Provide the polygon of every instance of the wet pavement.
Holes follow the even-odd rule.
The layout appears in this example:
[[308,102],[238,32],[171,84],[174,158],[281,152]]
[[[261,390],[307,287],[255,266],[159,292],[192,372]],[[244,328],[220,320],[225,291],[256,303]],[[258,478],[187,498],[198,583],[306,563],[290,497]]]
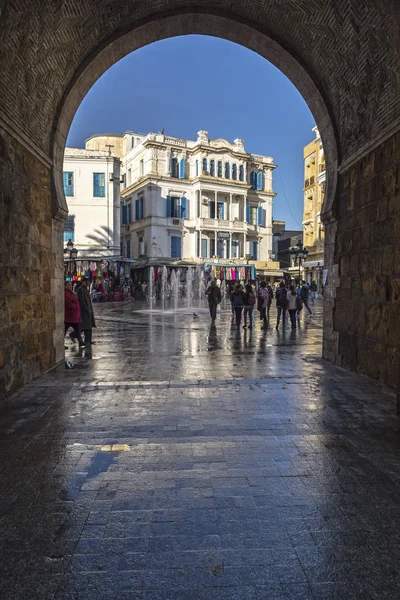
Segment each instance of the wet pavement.
[[318,303],[313,319],[303,315],[299,331],[262,329],[236,331],[230,328],[228,311],[219,317],[216,329],[211,331],[205,310],[171,313],[137,311],[134,303],[96,305],[97,323],[92,352],[69,348],[66,355],[77,367],[73,370],[57,369],[24,388],[0,406],[0,597],[9,600],[265,600],[309,600],[394,599],[400,597],[400,529],[400,437],[394,397],[364,378],[332,366],[321,359],[322,306]]

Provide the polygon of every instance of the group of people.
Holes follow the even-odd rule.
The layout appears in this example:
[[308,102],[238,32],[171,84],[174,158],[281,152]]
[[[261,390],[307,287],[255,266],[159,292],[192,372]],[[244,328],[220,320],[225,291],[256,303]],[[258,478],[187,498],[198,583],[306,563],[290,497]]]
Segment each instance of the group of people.
[[[262,281],[256,295],[251,284],[247,283],[244,287],[238,282],[230,296],[232,312],[232,323],[236,323],[237,329],[241,327],[242,314],[244,314],[244,328],[254,329],[254,310],[257,305],[262,323],[262,329],[267,329],[270,318],[270,309],[275,295],[269,282]],[[276,329],[278,330],[281,322],[285,327],[286,315],[288,311],[292,329],[296,329],[296,318],[300,320],[300,314],[304,304],[310,316],[313,314],[309,306],[310,286],[304,281],[297,287],[293,283],[288,287],[283,279],[276,290],[275,294],[277,313]],[[212,325],[216,323],[217,305],[221,302],[221,290],[213,279],[207,290],[207,294]]]
[[[79,346],[89,346],[95,343],[92,339],[92,329],[96,327],[89,287],[89,279],[83,278],[76,289],[76,293],[74,293],[71,281],[65,281],[64,288],[64,298],[65,312],[64,314],[65,336],[70,328],[74,329],[70,334],[70,339],[74,342],[78,342]],[[82,338],[82,332],[84,336],[84,341]]]

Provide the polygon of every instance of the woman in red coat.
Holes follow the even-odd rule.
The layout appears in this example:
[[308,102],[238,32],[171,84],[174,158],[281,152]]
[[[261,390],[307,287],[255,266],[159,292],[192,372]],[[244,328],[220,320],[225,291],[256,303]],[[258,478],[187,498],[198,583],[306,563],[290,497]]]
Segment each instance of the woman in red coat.
[[75,332],[70,334],[71,341],[75,341],[78,340],[80,347],[84,345],[81,339],[80,325],[81,317],[80,307],[79,302],[72,290],[72,283],[66,280],[64,289],[65,307],[65,314],[64,318],[65,330],[65,336],[70,326]]

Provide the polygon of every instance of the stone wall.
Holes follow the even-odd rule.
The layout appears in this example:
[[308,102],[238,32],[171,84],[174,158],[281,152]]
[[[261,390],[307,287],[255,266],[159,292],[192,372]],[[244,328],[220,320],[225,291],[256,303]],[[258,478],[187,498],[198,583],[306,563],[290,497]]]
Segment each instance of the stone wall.
[[52,219],[51,171],[4,131],[0,128],[0,220],[2,231],[0,238],[0,305],[1,311],[0,334],[0,393],[15,389],[63,359],[63,344],[62,331],[63,313],[56,315],[56,298],[61,305],[57,307],[58,312],[63,311],[62,282],[63,271],[62,252],[62,224]]
[[395,389],[400,387],[400,132],[386,141],[339,176],[338,187],[338,214],[335,251],[339,266],[338,278],[334,284],[336,297],[333,303],[333,322],[337,345],[336,357],[334,344],[324,346],[324,356],[347,368],[359,371],[377,379]]

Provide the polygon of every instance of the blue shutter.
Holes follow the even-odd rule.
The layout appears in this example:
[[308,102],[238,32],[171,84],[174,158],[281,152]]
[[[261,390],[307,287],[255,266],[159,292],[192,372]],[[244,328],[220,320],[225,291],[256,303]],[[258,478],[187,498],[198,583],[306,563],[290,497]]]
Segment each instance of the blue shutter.
[[174,258],[181,258],[181,237],[175,236],[171,236],[171,257]]
[[67,172],[63,172],[63,183],[64,187],[68,185],[68,174]]
[[208,251],[207,253],[208,247],[208,239],[206,238],[202,238],[201,241],[201,257],[203,258],[207,258],[208,256]]
[[172,215],[172,200],[171,196],[167,196],[167,217],[171,217]]
[[122,207],[122,223],[123,225],[127,224],[127,207],[128,206],[124,205]]
[[246,221],[249,225],[250,223],[250,207],[248,204],[246,207]]
[[252,254],[253,260],[258,260],[258,242],[252,242]]
[[184,179],[185,177],[185,159],[183,158],[181,158],[179,164],[179,177],[180,179]]
[[244,169],[243,165],[240,165],[239,170],[239,179],[240,181],[244,181]]
[[173,171],[173,156],[171,153],[170,158],[170,175],[172,178],[174,174]]
[[136,221],[139,220],[139,201],[137,198],[135,201],[135,219]]
[[187,218],[186,209],[187,211],[187,199],[184,197],[183,196],[180,200],[180,218],[185,219]]
[[195,175],[198,176],[199,172],[199,162],[196,158],[195,165]]
[[262,191],[263,189],[263,172],[261,171],[259,171],[257,175],[257,190]]
[[258,208],[258,226],[263,226],[263,210],[261,206],[259,207]]
[[142,196],[139,200],[139,215],[140,219],[143,219],[144,217],[144,200]]

